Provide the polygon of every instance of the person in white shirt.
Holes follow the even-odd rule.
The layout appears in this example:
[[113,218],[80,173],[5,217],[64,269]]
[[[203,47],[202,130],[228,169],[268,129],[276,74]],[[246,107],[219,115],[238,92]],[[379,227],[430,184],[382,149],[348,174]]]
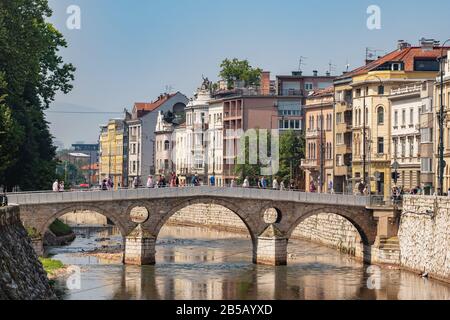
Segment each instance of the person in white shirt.
[[249,188],[250,186],[249,180],[247,176],[244,180],[242,187],[245,188]]
[[154,188],[154,183],[153,178],[150,174],[148,177],[147,183],[146,184],[147,188]]
[[273,181],[272,186],[274,190],[278,190],[279,188],[279,184],[277,180],[277,179],[276,177]]
[[53,192],[58,192],[59,190],[59,184],[58,180],[54,180],[56,181],[54,182],[52,188]]

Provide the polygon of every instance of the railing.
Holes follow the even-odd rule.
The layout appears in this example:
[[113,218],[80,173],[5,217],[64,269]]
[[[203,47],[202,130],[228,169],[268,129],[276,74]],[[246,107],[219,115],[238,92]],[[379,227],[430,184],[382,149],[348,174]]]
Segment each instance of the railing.
[[284,96],[303,96],[303,90],[289,89],[282,89],[284,90],[280,90],[279,95]]
[[365,207],[370,204],[370,197],[366,196],[318,193],[308,193],[291,190],[278,190],[251,188],[233,187],[216,187],[206,186],[190,187],[158,188],[122,189],[115,191],[94,191],[50,192],[14,193],[8,194],[9,202],[21,205],[46,204],[86,202],[123,200],[156,199],[185,198],[200,197],[217,197],[237,199],[270,200],[271,201],[288,201],[302,203],[311,203]]
[[413,85],[408,85],[392,89],[391,92],[392,95],[398,95],[403,94],[416,92],[420,92],[422,89],[422,85],[418,85],[417,84]]

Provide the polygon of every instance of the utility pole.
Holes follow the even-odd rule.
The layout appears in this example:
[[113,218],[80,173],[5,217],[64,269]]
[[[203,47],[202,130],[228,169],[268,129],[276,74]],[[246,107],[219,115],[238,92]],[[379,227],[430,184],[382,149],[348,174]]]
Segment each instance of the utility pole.
[[444,99],[444,57],[443,53],[446,43],[450,42],[450,38],[443,43],[441,48],[440,63],[440,101],[439,122],[439,130],[440,128],[439,137],[439,180],[438,182],[439,194],[441,197],[444,193],[443,187],[444,181],[444,172],[446,164],[444,160],[444,120],[446,116],[445,114]]
[[320,193],[323,193],[324,185],[324,157],[325,153],[324,142],[324,128],[323,105],[323,99],[322,97],[321,106],[321,114],[320,119],[321,117],[320,124]]

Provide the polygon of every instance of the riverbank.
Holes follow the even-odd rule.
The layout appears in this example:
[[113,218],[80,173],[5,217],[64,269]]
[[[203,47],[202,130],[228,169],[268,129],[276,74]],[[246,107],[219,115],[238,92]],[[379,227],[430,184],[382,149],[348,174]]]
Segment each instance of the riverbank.
[[44,246],[62,246],[67,245],[71,243],[75,240],[76,236],[75,232],[73,231],[71,227],[60,220],[56,219],[50,226],[48,231],[44,234]]

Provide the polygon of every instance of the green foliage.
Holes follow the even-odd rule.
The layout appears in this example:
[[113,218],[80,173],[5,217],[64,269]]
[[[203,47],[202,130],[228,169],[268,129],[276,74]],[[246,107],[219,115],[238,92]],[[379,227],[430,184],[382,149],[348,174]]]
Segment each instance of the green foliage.
[[1,130],[8,133],[1,136],[0,141],[0,151],[8,150],[7,157],[2,151],[0,162],[6,161],[0,167],[0,183],[10,188],[16,185],[20,186],[22,190],[48,189],[51,185],[55,172],[56,161],[54,161],[55,151],[44,114],[44,110],[48,108],[58,91],[68,93],[72,88],[71,82],[74,78],[73,74],[76,69],[70,64],[65,64],[58,51],[67,44],[62,35],[53,25],[47,22],[52,13],[46,0],[9,0],[0,2],[0,72],[1,76],[0,95],[4,101],[0,112],[1,126],[6,128]]
[[31,227],[27,227],[26,229],[28,236],[32,239],[37,239],[41,238],[41,234],[37,231],[37,229]]
[[56,178],[60,181],[65,181],[65,187],[75,186],[86,182],[82,171],[80,167],[68,161],[57,162],[56,171]]
[[65,236],[70,234],[73,232],[71,228],[66,224],[60,220],[58,219],[56,219],[50,226],[49,228],[52,233],[59,237],[60,236]]
[[229,89],[233,88],[234,83],[237,81],[244,81],[247,86],[256,86],[260,84],[261,75],[262,69],[258,68],[254,68],[250,65],[248,60],[238,60],[237,58],[231,59],[233,60],[226,59],[220,64],[221,70],[219,76],[223,79],[227,81],[227,85]]
[[292,130],[283,133],[280,137],[280,164],[279,177],[283,180],[288,182],[292,179],[297,180],[300,173],[300,167],[301,161],[305,156],[305,141],[304,137],[297,134]]
[[39,259],[43,266],[47,274],[51,275],[56,271],[60,269],[64,268],[64,264],[60,261],[47,258],[44,258],[40,257]]

